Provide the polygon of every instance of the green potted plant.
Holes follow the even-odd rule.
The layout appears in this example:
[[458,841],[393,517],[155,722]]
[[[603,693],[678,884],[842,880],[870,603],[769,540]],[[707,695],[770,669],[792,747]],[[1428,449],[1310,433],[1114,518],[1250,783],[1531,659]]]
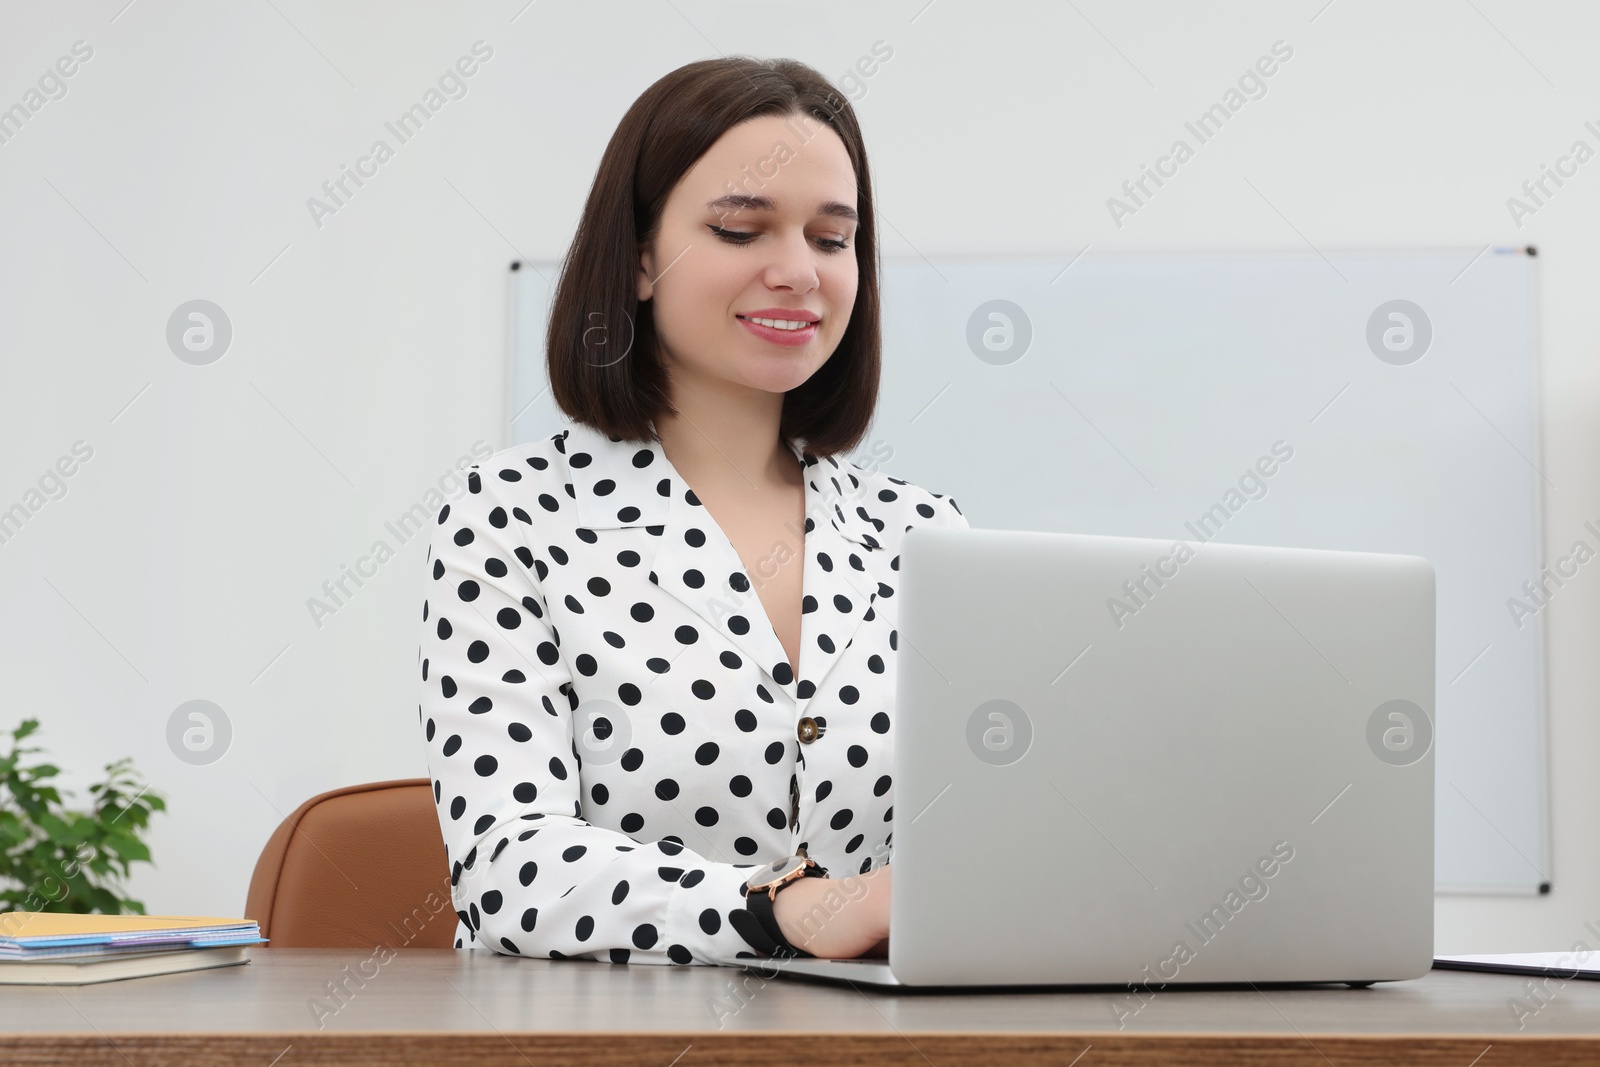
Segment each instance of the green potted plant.
[[105,766],[104,780],[91,786],[92,811],[67,810],[52,780],[60,773],[58,766],[30,758],[43,749],[22,743],[39,728],[38,719],[25,719],[9,735],[9,752],[0,753],[0,911],[120,914],[145,914],[144,903],[124,896],[122,883],[134,862],[151,863],[149,850],[141,839],[153,812],[165,810],[165,800],[142,783],[127,757]]

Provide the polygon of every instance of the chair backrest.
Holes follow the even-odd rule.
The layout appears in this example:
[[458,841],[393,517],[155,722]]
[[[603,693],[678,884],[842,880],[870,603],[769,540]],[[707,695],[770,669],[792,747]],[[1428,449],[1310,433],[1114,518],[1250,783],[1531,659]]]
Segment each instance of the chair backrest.
[[244,917],[256,920],[270,947],[344,947],[371,950],[381,945],[397,950],[407,947],[452,947],[457,921],[451,898],[446,854],[428,778],[362,784],[330,791],[307,800],[277,828],[262,851],[251,880]]

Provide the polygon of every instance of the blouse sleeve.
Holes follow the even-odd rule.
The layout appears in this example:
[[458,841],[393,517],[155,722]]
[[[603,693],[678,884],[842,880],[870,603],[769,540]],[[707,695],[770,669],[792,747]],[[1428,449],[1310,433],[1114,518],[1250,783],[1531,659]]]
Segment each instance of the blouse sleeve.
[[963,529],[970,529],[970,524],[952,496],[943,496],[941,502],[947,514],[945,525],[950,528]]
[[671,837],[643,844],[620,832],[590,824],[581,817],[579,759],[573,731],[577,696],[523,531],[534,522],[523,508],[508,507],[475,464],[468,473],[469,494],[439,510],[429,549],[421,649],[421,719],[436,806],[449,861],[453,904],[475,940],[505,954],[656,964],[710,964],[760,956],[739,929],[753,923],[741,890],[754,865],[707,861]]

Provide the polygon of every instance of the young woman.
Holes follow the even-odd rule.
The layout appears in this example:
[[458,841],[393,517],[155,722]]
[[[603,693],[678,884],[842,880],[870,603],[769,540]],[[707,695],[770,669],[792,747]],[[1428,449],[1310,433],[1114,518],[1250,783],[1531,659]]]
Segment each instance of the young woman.
[[469,470],[469,494],[440,510],[428,557],[419,712],[458,914],[457,947],[533,956],[660,964],[712,964],[796,953],[839,958],[886,953],[893,807],[892,755],[899,543],[910,526],[967,527],[955,501],[847,460],[871,422],[878,390],[880,337],[876,232],[867,158],[854,112],[817,72],[795,61],[736,58],[690,63],[656,82],[631,106],[606,149],[555,294],[546,348],[554,398],[573,424],[548,438],[502,451]]

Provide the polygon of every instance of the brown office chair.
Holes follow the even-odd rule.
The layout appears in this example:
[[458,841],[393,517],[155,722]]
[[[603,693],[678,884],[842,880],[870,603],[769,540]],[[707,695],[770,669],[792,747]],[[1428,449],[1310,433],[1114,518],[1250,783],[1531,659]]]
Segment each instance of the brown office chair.
[[344,947],[371,950],[382,944],[397,951],[406,947],[453,947],[457,919],[451,899],[447,859],[428,778],[368,783],[334,790],[308,799],[277,828],[262,851],[249,887],[245,916],[257,922],[270,947]]

